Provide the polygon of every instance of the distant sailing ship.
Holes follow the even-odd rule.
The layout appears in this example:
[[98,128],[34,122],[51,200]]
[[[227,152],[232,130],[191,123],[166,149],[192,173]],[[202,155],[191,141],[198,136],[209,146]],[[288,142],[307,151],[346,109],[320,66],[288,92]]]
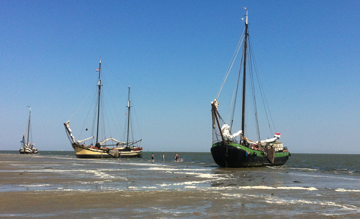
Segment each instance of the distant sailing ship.
[[[30,134],[31,116],[31,107],[29,107],[29,117],[28,121],[27,134],[25,131],[25,133],[22,137],[22,142],[21,140],[22,146],[19,150],[20,154],[37,154],[38,152],[38,150],[34,147],[34,143],[31,143],[29,139],[30,138]],[[26,137],[26,142],[25,140]]]
[[[219,94],[211,103],[212,118],[213,140],[211,151],[214,160],[220,167],[247,167],[283,165],[288,160],[290,153],[281,141],[277,141],[280,137],[280,133],[275,133],[273,138],[271,138],[264,140],[260,140],[260,132],[256,107],[256,102],[253,105],[255,109],[255,113],[254,114],[258,136],[258,140],[254,141],[248,139],[245,135],[245,120],[246,116],[245,111],[246,83],[247,70],[250,70],[250,79],[258,78],[258,75],[252,75],[253,71],[255,67],[251,65],[247,66],[247,59],[251,60],[252,56],[247,54],[250,49],[250,45],[248,48],[248,40],[249,36],[248,31],[248,12],[246,8],[246,18],[244,34],[240,40],[243,44],[243,52],[241,60],[240,68],[238,72],[233,100],[230,111],[230,117],[228,124],[224,122],[218,110],[219,106],[219,102],[217,100],[223,87],[221,87]],[[235,133],[232,133],[232,129],[234,125],[235,106],[236,106],[237,93],[241,76],[241,71],[243,80],[242,87],[242,101],[241,124],[241,130]],[[227,78],[231,68],[236,58],[236,54],[232,61],[223,85]],[[254,83],[252,81],[251,86],[253,93],[253,100],[256,101],[255,97]],[[241,48],[239,43],[237,52]]]
[[[143,148],[137,145],[143,140],[139,140],[130,142],[129,136],[130,126],[130,85],[128,92],[128,102],[127,109],[128,107],[127,118],[127,135],[126,142],[120,141],[115,139],[111,137],[101,140],[99,138],[99,134],[100,114],[101,106],[100,102],[101,86],[102,86],[100,77],[101,75],[101,60],[100,58],[99,67],[97,70],[99,72],[98,85],[97,112],[96,121],[97,119],[96,136],[96,142],[94,146],[91,144],[86,146],[85,142],[95,138],[92,136],[86,139],[76,141],[73,135],[69,125],[70,121],[64,122],[65,129],[69,139],[76,154],[76,157],[81,158],[125,158],[142,157],[142,152]],[[111,144],[107,143],[110,141],[114,142]]]

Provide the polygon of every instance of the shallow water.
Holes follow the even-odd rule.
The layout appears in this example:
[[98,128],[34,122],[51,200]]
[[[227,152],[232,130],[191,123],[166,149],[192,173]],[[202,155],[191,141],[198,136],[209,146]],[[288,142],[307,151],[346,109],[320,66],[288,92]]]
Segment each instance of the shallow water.
[[[155,152],[155,162],[151,162],[151,153],[144,153],[143,158],[127,159],[79,159],[75,157],[73,152],[42,152],[37,155],[20,155],[4,151],[0,153],[0,194],[11,197],[22,197],[37,197],[52,202],[54,192],[60,196],[82,197],[81,210],[73,205],[69,206],[63,205],[64,210],[47,212],[46,210],[31,212],[31,217],[58,217],[69,214],[78,217],[81,213],[93,218],[102,218],[106,211],[106,218],[118,218],[119,211],[128,216],[135,214],[139,217],[147,216],[171,218],[176,217],[209,218],[226,217],[238,217],[240,208],[243,216],[270,217],[274,218],[289,217],[356,217],[360,212],[360,155],[329,155],[307,154],[293,154],[285,165],[278,167],[240,168],[233,169],[219,168],[213,161],[210,153],[179,153],[184,162],[174,162],[175,153],[165,153],[166,161],[162,161],[163,153]],[[121,196],[125,201],[144,202],[142,206],[132,205],[125,208],[111,205],[93,208],[89,194],[103,200],[108,201],[109,193],[114,194],[113,200]],[[24,212],[5,205],[0,208],[0,217],[29,217],[28,212]],[[152,200],[141,200],[145,196],[150,196]]]

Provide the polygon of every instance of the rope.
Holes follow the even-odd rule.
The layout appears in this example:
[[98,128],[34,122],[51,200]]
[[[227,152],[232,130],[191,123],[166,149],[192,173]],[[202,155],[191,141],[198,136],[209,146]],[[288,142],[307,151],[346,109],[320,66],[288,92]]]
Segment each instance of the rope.
[[88,95],[87,96],[76,110],[72,115],[68,121],[70,121],[72,118],[77,112],[84,103],[85,101],[93,91],[90,91]]
[[[230,107],[229,112],[229,116],[228,121],[231,121],[230,130],[231,131],[232,129],[234,117],[236,104],[237,100],[237,97],[239,85],[241,74],[241,68],[239,68],[237,79],[235,84],[236,88],[234,91]],[[243,58],[243,55],[241,59],[240,65],[242,65],[244,56]]]
[[136,123],[138,127],[139,133],[140,136],[138,137],[142,138],[141,130],[139,124],[137,117],[136,111],[134,107],[133,109],[133,116],[134,114],[133,119],[135,116]]
[[[257,107],[256,98],[255,88],[254,79],[254,73],[253,68],[254,64],[252,58],[252,54],[253,53],[249,52],[251,54],[249,57],[249,63],[250,61],[249,69],[250,80],[252,82],[250,83],[252,92],[253,102],[253,107],[255,119],[256,129],[259,142],[261,138],[260,134],[260,131],[258,119]],[[249,51],[251,51],[250,39],[249,42]]]
[[227,72],[224,80],[222,84],[219,92],[216,98],[216,100],[217,100],[222,90],[224,85],[231,70],[236,59],[238,53],[241,47],[242,43],[244,39],[244,34],[245,28],[243,32],[241,35],[242,36],[239,40],[237,47],[234,53],[233,57],[231,61]]
[[[266,117],[268,123],[269,129],[271,135],[276,132],[276,129],[275,124],[273,120],[269,105],[268,104],[265,94],[264,89],[262,85],[261,79],[259,75],[259,72],[257,68],[256,60],[257,59],[253,58],[253,52],[251,52],[252,59],[254,63],[255,74],[258,82],[258,85],[262,102],[264,106],[264,109]],[[274,127],[274,131],[273,129]]]
[[[86,124],[87,119],[89,116],[91,109],[90,107],[88,111],[88,112],[85,118],[85,120],[83,124],[82,129],[81,129],[79,134],[78,137],[80,139],[82,135],[84,128]],[[91,105],[93,105],[94,102],[96,98],[96,94],[93,98]],[[94,136],[94,133],[91,134]]]

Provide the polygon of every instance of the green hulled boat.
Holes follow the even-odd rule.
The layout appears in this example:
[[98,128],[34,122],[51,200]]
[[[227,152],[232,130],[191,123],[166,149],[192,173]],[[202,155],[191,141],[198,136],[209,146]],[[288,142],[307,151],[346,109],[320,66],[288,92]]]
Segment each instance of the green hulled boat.
[[[235,89],[230,108],[230,114],[227,124],[222,118],[218,110],[219,106],[218,98],[231,70],[233,64],[236,59],[236,55],[233,58],[226,76],[217,98],[211,102],[213,138],[213,142],[211,152],[214,160],[220,167],[247,167],[274,166],[283,165],[291,155],[287,148],[279,141],[280,137],[280,133],[275,133],[273,138],[269,138],[265,140],[261,140],[256,101],[255,94],[255,86],[253,80],[251,83],[251,87],[253,104],[255,121],[255,125],[257,132],[257,140],[253,141],[245,137],[245,109],[246,87],[247,81],[246,77],[249,73],[249,78],[254,80],[260,76],[257,75],[253,76],[253,70],[256,69],[252,60],[253,55],[248,55],[250,45],[248,45],[249,40],[248,27],[248,12],[246,8],[246,17],[244,33],[241,38],[238,45],[243,45],[243,49],[240,67],[236,81]],[[235,116],[236,101],[241,75],[242,77],[242,95],[241,130],[233,134],[232,131],[232,126],[236,127]],[[269,109],[265,109],[267,116],[270,112]],[[235,54],[240,50],[241,46],[238,46]],[[273,131],[270,124],[267,124],[271,131]],[[263,95],[263,101],[264,99],[263,92],[259,92]],[[265,108],[268,104],[263,104]],[[251,63],[247,66],[247,62]]]

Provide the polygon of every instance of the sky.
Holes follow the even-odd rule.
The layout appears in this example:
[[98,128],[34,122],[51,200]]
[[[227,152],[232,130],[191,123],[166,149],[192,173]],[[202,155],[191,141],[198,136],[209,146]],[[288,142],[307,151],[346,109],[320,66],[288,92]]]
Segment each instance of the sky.
[[[65,133],[63,123],[69,120],[76,139],[83,128],[82,120],[87,113],[75,113],[84,100],[96,87],[98,76],[96,70],[101,56],[102,66],[103,89],[110,87],[115,89],[116,108],[124,114],[126,110],[127,90],[130,84],[132,103],[145,151],[192,152],[210,152],[212,137],[210,103],[217,95],[244,26],[245,6],[249,13],[249,31],[252,47],[277,132],[281,132],[281,140],[291,153],[324,153],[359,154],[360,94],[360,1],[318,0],[271,1],[173,0],[98,1],[36,0],[0,0],[2,8],[0,15],[0,76],[1,80],[0,93],[0,150],[19,150],[22,136],[26,130],[29,105],[32,110],[32,139],[39,151],[63,150],[71,151],[72,147]],[[227,105],[221,102],[231,97],[224,90],[219,98],[220,108]]]

